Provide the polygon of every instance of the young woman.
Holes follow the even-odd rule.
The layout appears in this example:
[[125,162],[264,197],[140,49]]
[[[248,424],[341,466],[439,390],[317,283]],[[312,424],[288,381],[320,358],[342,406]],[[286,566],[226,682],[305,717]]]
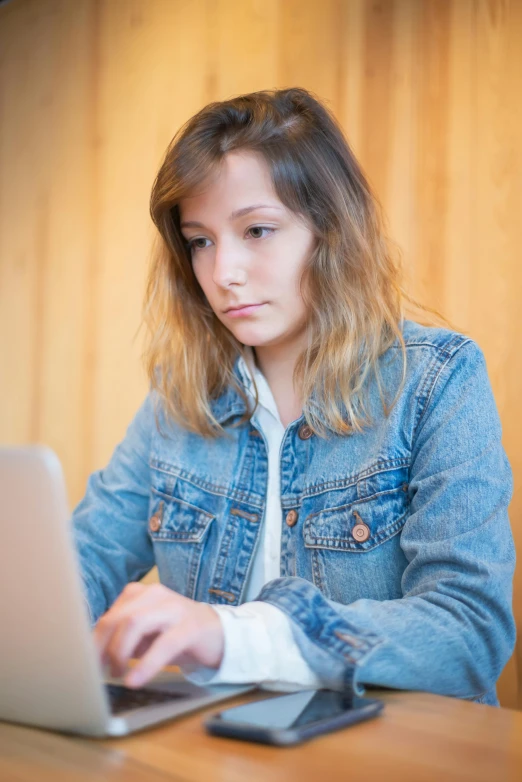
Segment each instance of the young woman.
[[[501,429],[482,353],[471,339],[448,328],[424,326],[406,318],[399,272],[375,199],[334,118],[311,94],[299,88],[255,93],[205,107],[183,127],[170,146],[152,189],[151,213],[160,235],[148,285],[145,313],[150,332],[146,358],[152,388],[106,468],[93,474],[73,520],[89,607],[102,659],[130,686],[142,686],[166,664],[178,664],[195,683],[254,682],[272,688],[349,687],[360,693],[364,684],[424,690],[497,704],[495,683],[513,648],[515,632],[511,606],[514,553],[507,512],[512,490],[511,471],[501,444]],[[156,563],[162,584],[136,583]],[[130,657],[140,658],[136,667],[126,670]]]

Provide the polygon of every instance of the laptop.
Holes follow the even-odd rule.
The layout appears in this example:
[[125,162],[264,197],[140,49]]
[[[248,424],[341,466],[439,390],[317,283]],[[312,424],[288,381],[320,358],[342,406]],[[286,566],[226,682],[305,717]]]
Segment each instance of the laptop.
[[218,685],[203,687],[190,683],[180,674],[164,672],[141,689],[124,688],[119,680],[104,679],[93,638],[74,544],[63,474],[59,460],[53,451],[43,446],[0,447],[0,523],[2,547],[0,576],[0,719],[66,732],[94,736],[121,736],[255,689],[255,685]]

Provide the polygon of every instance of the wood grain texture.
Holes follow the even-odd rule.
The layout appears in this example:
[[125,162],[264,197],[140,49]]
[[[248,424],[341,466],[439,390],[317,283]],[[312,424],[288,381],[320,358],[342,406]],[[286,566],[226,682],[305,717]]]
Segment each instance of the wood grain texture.
[[112,749],[103,747],[101,743],[2,722],[0,726],[0,779],[4,782],[83,782],[149,782],[182,781],[173,768],[168,775],[149,764],[144,764],[127,756],[117,748]]
[[[334,110],[384,207],[392,235],[401,247],[409,289],[421,300],[440,309],[459,328],[472,335],[484,350],[503,425],[504,443],[516,477],[511,516],[516,543],[522,543],[522,417],[518,409],[522,391],[522,363],[520,314],[522,219],[522,5],[518,0],[183,0],[15,0],[0,7],[0,336],[1,369],[0,441],[14,443],[43,441],[55,448],[63,462],[72,503],[82,498],[88,473],[106,463],[146,392],[147,384],[140,362],[140,309],[153,232],[148,212],[149,191],[166,146],[179,127],[207,102],[258,89],[298,85],[312,90]],[[506,705],[522,704],[515,657],[501,680],[501,698]],[[522,618],[522,576],[517,574],[515,611]]]

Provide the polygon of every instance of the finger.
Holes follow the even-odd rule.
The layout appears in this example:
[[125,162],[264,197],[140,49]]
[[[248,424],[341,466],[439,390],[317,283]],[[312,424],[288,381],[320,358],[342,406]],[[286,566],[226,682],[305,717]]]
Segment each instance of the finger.
[[118,657],[118,659],[108,658],[107,662],[110,664],[111,675],[117,677],[122,677],[125,673],[132,660],[136,660],[143,657],[159,634],[160,633],[154,632],[143,636],[135,648],[130,651],[125,657]]
[[189,645],[191,641],[190,631],[188,633],[185,622],[160,634],[152,644],[147,652],[136,666],[129,671],[124,680],[125,684],[130,687],[140,687],[148,682],[168,664],[175,664]]
[[163,632],[172,625],[172,612],[168,606],[161,605],[152,610],[148,609],[126,616],[122,618],[108,642],[104,652],[106,658],[110,663],[115,676],[122,675],[127,666],[130,659],[138,646],[147,636],[156,635]]
[[157,636],[157,634],[149,634],[151,635],[144,636],[132,653],[131,657],[137,659],[143,657]]
[[157,602],[159,598],[164,599],[166,593],[173,595],[177,594],[159,584],[149,585],[142,585],[135,582],[128,585],[108,611],[99,620],[94,631],[94,638],[102,663],[107,662],[106,649],[122,621]]
[[[132,602],[128,602],[121,606],[113,615],[112,620],[115,626],[111,635],[106,640],[103,655],[105,661],[110,663],[113,676],[122,676],[130,659],[134,655],[143,638],[155,635],[165,630],[174,623],[179,623],[187,609],[187,603],[192,608],[193,601],[189,601],[171,590],[158,584],[139,594]],[[144,651],[148,649],[152,641],[150,637]]]
[[118,615],[123,605],[128,605],[130,601],[134,601],[143,592],[144,586],[136,582],[130,582],[123,590],[112,605],[98,621],[94,629],[94,640],[103,661],[103,652],[114,630]]

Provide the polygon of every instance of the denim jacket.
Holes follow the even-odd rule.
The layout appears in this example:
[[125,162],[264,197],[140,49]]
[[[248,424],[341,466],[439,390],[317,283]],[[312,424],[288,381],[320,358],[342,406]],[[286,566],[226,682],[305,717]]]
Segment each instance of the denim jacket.
[[[303,657],[328,687],[344,686],[360,693],[364,684],[426,691],[497,704],[496,681],[514,648],[515,630],[511,603],[515,554],[507,511],[512,492],[512,473],[501,443],[501,426],[481,350],[473,340],[454,331],[403,322],[407,359],[405,386],[390,414],[385,416],[375,381],[367,389],[373,425],[349,436],[317,437],[301,418],[288,425],[280,450],[280,481],[283,518],[280,577],[266,584],[256,599],[273,604],[287,614]],[[90,475],[85,496],[73,513],[74,531],[92,622],[108,609],[128,581],[139,579],[156,563],[163,584],[195,600],[232,606],[242,604],[246,579],[264,518],[267,478],[267,450],[263,436],[251,420],[236,426],[246,407],[234,388],[213,402],[213,412],[227,434],[210,440],[159,417],[161,434],[154,421],[155,393],[150,391],[106,468]],[[384,386],[395,393],[402,375],[400,347],[397,342],[379,359]]]

